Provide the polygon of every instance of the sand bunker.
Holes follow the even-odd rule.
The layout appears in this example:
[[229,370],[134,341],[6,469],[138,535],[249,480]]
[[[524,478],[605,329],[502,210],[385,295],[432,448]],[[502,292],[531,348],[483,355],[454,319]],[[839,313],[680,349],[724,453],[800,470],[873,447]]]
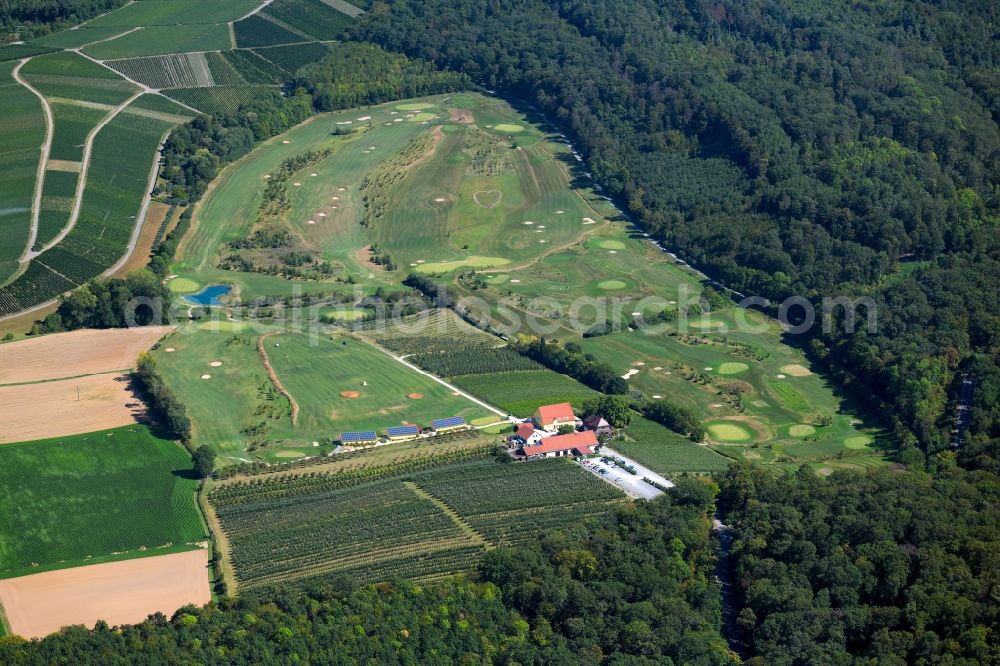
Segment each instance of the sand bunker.
[[338,186],[337,191],[342,192],[346,191],[346,188],[344,187],[339,187]]
[[564,214],[565,211],[561,210],[557,210],[556,212],[555,210],[555,214]]
[[653,399],[658,399],[656,400],[662,399],[662,395],[652,395]]
[[309,220],[308,219],[307,224],[312,225],[316,224],[315,220]]
[[321,213],[318,213],[318,217],[319,217],[323,218],[327,216],[327,213],[323,212],[319,212]]
[[283,140],[282,143],[285,144],[289,144],[291,143],[290,140]]
[[634,368],[630,369],[623,375],[621,377],[626,380],[630,379],[633,375],[639,374],[639,370]]
[[802,377],[812,375],[811,371],[803,365],[795,364],[790,364],[781,367],[781,371],[786,374],[795,377]]
[[424,398],[424,394],[420,393],[410,393],[406,396],[410,399],[418,400]]
[[176,351],[176,349],[172,347],[167,347],[165,350],[165,352],[172,353]]
[[202,380],[206,380],[211,379],[211,375],[209,374],[202,374],[201,377]]
[[219,360],[216,360],[209,363],[210,367],[219,367],[223,365],[223,362]]
[[300,182],[295,182],[292,184],[296,187],[299,187],[303,184]]
[[588,225],[591,224],[595,224],[596,222],[597,221],[592,218],[588,217],[584,217],[583,219],[583,223]]
[[783,379],[786,378],[786,375],[784,374],[778,374],[775,376],[779,379]]
[[439,198],[435,198],[434,201],[440,203],[445,202],[448,200],[446,198],[442,197],[437,197]]
[[498,190],[481,190],[473,193],[473,198],[476,204],[484,208],[491,209],[497,206],[500,202],[502,198],[502,193]]
[[350,390],[348,391],[343,391],[339,394],[342,398],[353,399],[359,398],[362,395],[357,391]]

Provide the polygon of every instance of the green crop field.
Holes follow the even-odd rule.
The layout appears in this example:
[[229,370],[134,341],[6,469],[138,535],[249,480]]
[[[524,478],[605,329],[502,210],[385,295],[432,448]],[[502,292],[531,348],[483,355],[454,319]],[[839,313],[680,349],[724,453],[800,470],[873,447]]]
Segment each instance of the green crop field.
[[138,88],[121,78],[114,72],[75,53],[69,52],[61,52],[30,59],[22,69],[25,78],[43,93],[47,97],[68,100],[67,103],[80,102],[108,105],[116,105],[128,99]]
[[83,147],[87,136],[106,114],[108,110],[89,108],[73,103],[51,103],[55,129],[50,155],[50,159],[73,161],[79,162],[83,155]]
[[578,407],[586,400],[599,394],[595,391],[569,377],[547,370],[530,370],[486,375],[471,375],[453,378],[452,383],[471,394],[512,414],[523,417],[530,416],[540,405],[564,402],[569,402]]
[[659,473],[666,475],[687,472],[714,472],[726,469],[730,461],[706,446],[699,445],[657,423],[634,414],[631,423],[626,429],[622,437],[609,442],[609,446],[622,454],[630,457]]
[[[0,276],[0,285],[16,270],[18,259],[25,248],[30,228],[30,213],[41,146],[45,135],[45,121],[40,100],[12,78],[12,71],[16,63],[0,63],[0,96],[4,101],[4,122],[0,124],[0,166],[4,174],[0,181]],[[0,312],[4,311],[3,295],[0,291]]]
[[113,26],[97,27],[90,24],[72,29],[53,33],[31,40],[32,44],[64,48],[77,48],[90,43],[116,36],[124,32],[123,28]]
[[392,468],[381,474],[346,472],[302,478],[266,479],[253,485],[227,484],[212,491],[209,498],[229,539],[236,576],[243,589],[343,572],[363,581],[377,581],[400,577],[420,577],[472,571],[485,548],[503,544],[516,544],[535,537],[542,529],[557,528],[606,511],[610,502],[623,499],[621,492],[566,461],[550,460],[521,465],[503,465],[487,458],[440,465],[430,469]]
[[[149,174],[158,145],[164,133],[177,123],[138,115],[121,113],[109,122],[96,137],[79,218],[70,233],[57,244],[30,262],[28,271],[0,290],[0,313],[26,308],[55,297],[75,284],[79,284],[102,273],[123,255],[133,232],[135,220],[149,183]],[[47,233],[57,226],[59,217],[47,217]]]
[[261,3],[256,0],[227,0],[223,2],[206,3],[201,0],[157,0],[134,2],[86,23],[86,28],[100,28],[111,27],[125,29],[143,26],[160,26],[214,24],[236,20],[254,10]]
[[84,47],[83,51],[92,57],[101,60],[179,53],[227,49],[232,47],[228,26],[224,22],[215,24],[183,25],[153,25],[125,33],[114,39],[97,43]]
[[175,443],[157,438],[145,426],[130,426],[113,430],[0,447],[0,478],[5,489],[0,504],[0,577],[9,577],[37,571],[138,556],[140,549],[155,549],[170,545],[177,547],[207,538],[193,497],[198,484],[190,472],[190,455]]

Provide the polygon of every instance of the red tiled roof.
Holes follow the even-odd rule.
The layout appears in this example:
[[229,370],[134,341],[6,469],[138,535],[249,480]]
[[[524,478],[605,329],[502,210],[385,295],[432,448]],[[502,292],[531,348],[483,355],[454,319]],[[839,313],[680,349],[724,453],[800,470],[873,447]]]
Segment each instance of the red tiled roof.
[[544,425],[550,424],[557,420],[571,421],[576,419],[572,406],[568,403],[559,403],[559,404],[539,406],[537,413],[540,421]]
[[531,423],[521,423],[517,428],[515,432],[516,436],[526,441],[530,437],[534,434],[535,430]]
[[558,435],[546,438],[536,445],[523,447],[525,455],[529,456],[575,449],[579,450],[581,454],[592,453],[592,448],[598,445],[597,437],[593,431],[582,431],[563,435]]

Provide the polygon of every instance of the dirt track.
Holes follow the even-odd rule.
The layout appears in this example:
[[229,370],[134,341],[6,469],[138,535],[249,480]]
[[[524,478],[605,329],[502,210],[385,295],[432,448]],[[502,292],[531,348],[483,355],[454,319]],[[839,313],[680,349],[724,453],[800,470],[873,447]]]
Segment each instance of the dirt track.
[[207,548],[185,552],[46,572],[0,581],[0,598],[12,633],[28,638],[41,637],[72,624],[83,624],[91,628],[101,618],[113,626],[141,622],[150,614],[160,611],[169,617],[179,608],[188,604],[203,605],[211,600],[207,570],[208,556]]
[[84,330],[44,336],[0,345],[0,384],[35,382],[132,368],[140,352],[148,350],[156,341],[172,330],[171,325],[128,329]]
[[0,421],[0,444],[35,440],[103,430],[134,423],[145,415],[145,407],[130,389],[129,375],[110,373],[77,378],[11,386],[0,386],[0,403],[3,407],[3,417]]

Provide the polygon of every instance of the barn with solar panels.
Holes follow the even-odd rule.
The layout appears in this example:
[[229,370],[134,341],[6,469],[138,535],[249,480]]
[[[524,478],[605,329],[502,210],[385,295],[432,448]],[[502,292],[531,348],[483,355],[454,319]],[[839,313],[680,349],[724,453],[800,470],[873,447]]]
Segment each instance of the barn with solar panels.
[[468,427],[465,418],[460,416],[451,417],[433,420],[431,424],[434,431],[439,433],[451,431]]
[[389,440],[395,442],[411,440],[419,436],[420,432],[420,428],[415,425],[406,425],[404,426],[389,427],[387,430],[387,436]]
[[350,446],[373,444],[379,441],[378,434],[374,431],[353,431],[351,432],[342,432],[340,436],[340,443],[344,445],[352,445]]

